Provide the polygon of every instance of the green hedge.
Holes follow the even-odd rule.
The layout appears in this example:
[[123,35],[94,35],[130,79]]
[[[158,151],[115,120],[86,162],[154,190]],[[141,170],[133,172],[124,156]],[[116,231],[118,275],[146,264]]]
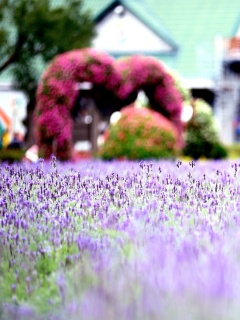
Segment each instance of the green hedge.
[[0,161],[3,162],[8,162],[12,163],[13,162],[17,162],[22,161],[23,157],[24,159],[25,153],[26,151],[23,149],[11,149],[3,148],[1,149],[0,150]]

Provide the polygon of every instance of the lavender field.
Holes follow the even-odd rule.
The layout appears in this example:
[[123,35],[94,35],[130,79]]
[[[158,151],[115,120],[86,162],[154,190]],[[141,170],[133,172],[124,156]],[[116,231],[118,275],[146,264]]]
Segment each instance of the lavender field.
[[238,320],[240,316],[240,193],[239,179],[240,163],[228,161],[193,162],[167,161],[142,162],[86,160],[75,163],[58,163],[54,157],[50,162],[41,160],[36,164],[1,165],[0,170],[0,319],[89,320],[157,320],[161,319]]

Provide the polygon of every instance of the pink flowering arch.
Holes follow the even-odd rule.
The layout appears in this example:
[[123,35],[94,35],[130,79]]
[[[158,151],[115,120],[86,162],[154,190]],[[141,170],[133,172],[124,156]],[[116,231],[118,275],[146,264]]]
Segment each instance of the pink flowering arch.
[[73,120],[71,115],[71,111],[78,95],[77,84],[86,81],[101,86],[114,93],[118,99],[127,99],[132,93],[140,90],[144,90],[149,99],[151,106],[157,111],[161,113],[169,119],[176,127],[180,134],[182,129],[180,120],[182,104],[181,96],[175,86],[172,78],[162,64],[157,60],[150,57],[134,56],[116,61],[111,57],[104,53],[102,53],[90,48],[72,51],[56,56],[42,75],[37,91],[37,103],[35,113],[35,123],[36,137],[41,157],[48,158],[54,153],[60,160],[66,160],[71,159],[73,147],[72,142],[72,132]]
[[158,60],[152,57],[136,55],[134,56],[123,58],[116,61],[116,66],[121,76],[121,80],[122,84],[119,90],[119,97],[126,98],[131,92],[136,91],[143,90],[148,97],[152,109],[159,112],[172,122],[180,133],[182,132],[181,114],[182,110],[182,98],[174,83],[174,80],[163,64]]

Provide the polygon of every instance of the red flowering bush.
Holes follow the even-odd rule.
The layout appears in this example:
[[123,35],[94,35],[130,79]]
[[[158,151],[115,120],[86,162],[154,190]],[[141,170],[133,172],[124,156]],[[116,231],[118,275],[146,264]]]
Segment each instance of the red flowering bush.
[[173,157],[177,151],[177,131],[174,125],[162,115],[155,111],[144,108],[137,108],[133,106],[129,106],[122,109],[121,113],[121,117],[116,124],[110,126],[105,135],[105,141],[99,152],[100,157],[104,159],[109,159],[126,157],[128,159],[135,159],[166,158]]
[[116,91],[119,86],[120,80],[119,76],[114,67],[113,58],[103,53],[98,52],[92,49],[84,49],[71,51],[57,56],[55,58],[43,74],[40,81],[37,92],[37,102],[35,114],[36,132],[37,143],[39,146],[41,157],[48,158],[54,153],[60,160],[69,160],[72,156],[72,129],[73,121],[70,113],[79,92],[76,88],[77,83],[87,81],[103,86],[109,90]]

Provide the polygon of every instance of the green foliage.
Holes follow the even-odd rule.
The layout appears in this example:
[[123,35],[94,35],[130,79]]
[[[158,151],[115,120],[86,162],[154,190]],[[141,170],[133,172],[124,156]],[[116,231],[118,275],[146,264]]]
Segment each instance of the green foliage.
[[[71,261],[68,257],[77,253],[78,253],[78,247],[74,244],[67,246],[67,244],[63,244],[62,246],[53,250],[49,246],[49,252],[47,252],[30,259],[28,255],[21,254],[13,250],[11,255],[8,248],[2,246],[0,249],[1,256],[0,261],[0,301],[10,302],[12,300],[17,303],[30,302],[41,312],[47,312],[51,306],[47,302],[52,299],[51,305],[55,305],[61,302],[57,281],[57,273],[60,269],[64,270],[72,267]],[[5,262],[10,261],[14,261],[13,265],[10,265]],[[10,258],[14,256],[14,260]],[[41,243],[43,243],[43,237]]]
[[198,99],[193,102],[193,106],[194,110],[192,119],[188,123],[185,132],[185,147],[183,151],[183,155],[189,156],[195,159],[202,157],[216,159],[227,158],[227,151],[225,147],[220,143],[217,130],[215,126],[214,119],[211,107],[207,103],[200,99]]
[[0,0],[1,23],[0,24],[0,72],[11,66],[15,82],[16,87],[24,91],[30,98],[34,97],[36,88],[41,70],[36,67],[51,60],[57,54],[76,48],[81,48],[89,45],[90,41],[94,34],[93,27],[93,23],[90,14],[82,9],[82,0],[70,0],[54,7],[51,0]]
[[12,162],[20,161],[24,158],[25,152],[25,150],[23,149],[11,149],[3,148],[1,149],[0,150],[0,163],[1,161]]
[[214,159],[223,159],[228,157],[228,153],[227,149],[224,145],[219,142],[214,144],[213,143],[211,150],[209,158]]
[[172,71],[169,71],[172,77],[173,77],[174,83],[176,87],[180,93],[183,101],[186,102],[190,101],[192,97],[191,98],[191,93],[189,89],[188,89],[183,85],[183,81],[180,76],[176,71],[170,70]]
[[122,110],[122,115],[119,121],[115,124],[110,126],[106,139],[99,153],[103,159],[125,158],[130,159],[140,159],[163,158],[172,158],[176,153],[176,133],[174,128],[169,121],[158,113],[145,108],[127,107]]
[[227,150],[229,158],[232,159],[239,159],[240,157],[240,145],[239,143],[235,143],[229,146],[227,146]]

